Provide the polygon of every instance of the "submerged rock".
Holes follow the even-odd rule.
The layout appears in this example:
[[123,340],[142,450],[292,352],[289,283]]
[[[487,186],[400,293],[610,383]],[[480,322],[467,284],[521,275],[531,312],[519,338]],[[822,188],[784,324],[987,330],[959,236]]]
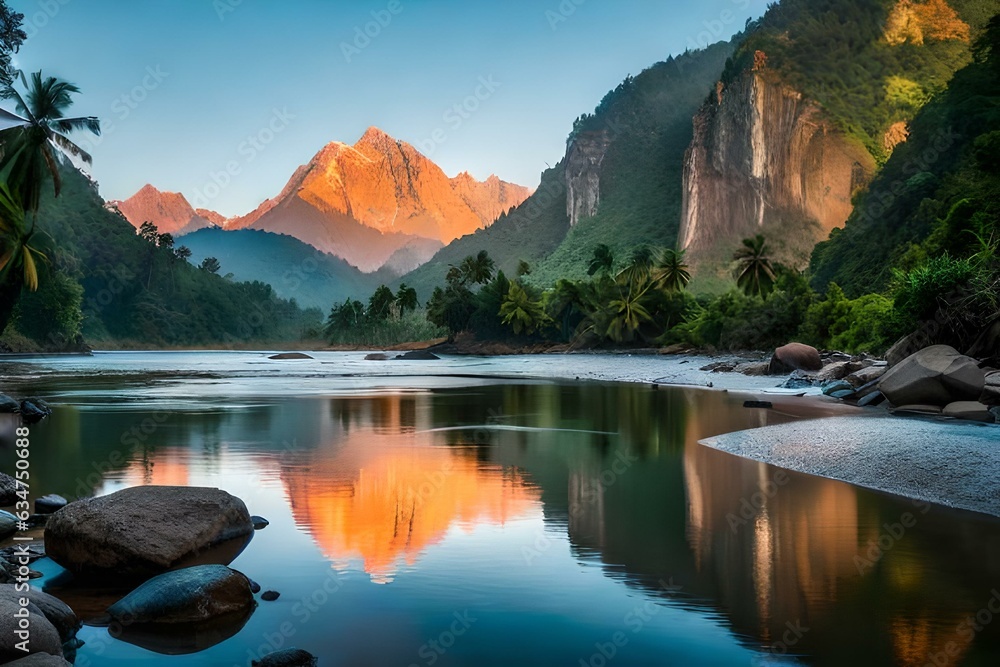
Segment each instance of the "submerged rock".
[[823,386],[822,391],[824,395],[831,396],[838,392],[848,391],[852,393],[854,390],[851,384],[843,380],[832,382]]
[[37,514],[51,514],[66,506],[68,502],[64,497],[54,494],[49,494],[36,499],[35,502],[35,510]]
[[316,667],[318,661],[316,657],[304,650],[295,648],[289,648],[268,655],[258,660],[251,661],[252,667]]
[[265,601],[275,601],[280,597],[280,593],[276,591],[270,590],[265,592],[261,595],[261,599]]
[[261,530],[269,525],[269,521],[261,516],[253,515],[255,516],[251,516],[251,520],[254,530]]
[[807,389],[815,386],[821,381],[815,376],[809,375],[802,371],[796,371],[782,384],[782,388],[791,389]]
[[774,354],[770,363],[769,374],[786,374],[795,370],[812,371],[819,371],[823,369],[823,362],[817,349],[800,343],[791,343],[775,350]]
[[232,547],[231,552],[215,554],[215,561],[227,564],[239,553],[252,536],[253,524],[243,501],[221,490],[212,488],[151,486],[130,488],[102,497],[73,502],[51,516],[44,531],[47,554],[57,563],[76,575],[137,580],[148,578],[175,568],[215,547],[225,544]]
[[40,399],[34,398],[22,400],[20,407],[20,411],[23,421],[27,424],[36,424],[51,415],[52,411],[48,404]]
[[868,394],[861,398],[858,402],[859,407],[877,406],[885,402],[885,397],[880,391],[875,391]]
[[20,403],[16,400],[4,394],[0,394],[0,414],[9,414],[18,413],[20,410]]
[[269,357],[270,360],[310,360],[314,358],[308,354],[300,353],[281,353]]
[[60,657],[63,655],[62,640],[56,628],[36,605],[30,602],[26,607],[22,607],[17,599],[0,597],[0,663],[26,657],[24,652],[15,645],[24,640],[16,634],[20,630],[19,619],[15,614],[26,614],[30,628],[29,653],[45,653]]
[[926,348],[898,363],[881,378],[879,388],[893,405],[929,404],[942,407],[956,401],[977,401],[985,388],[985,375],[974,359],[960,354],[949,346],[939,345]]
[[439,360],[440,357],[426,350],[415,350],[396,357],[399,360],[415,360],[422,361]]
[[255,605],[248,577],[223,565],[201,565],[165,573],[148,580],[109,608],[107,613],[120,624],[175,624],[194,623],[246,611]]

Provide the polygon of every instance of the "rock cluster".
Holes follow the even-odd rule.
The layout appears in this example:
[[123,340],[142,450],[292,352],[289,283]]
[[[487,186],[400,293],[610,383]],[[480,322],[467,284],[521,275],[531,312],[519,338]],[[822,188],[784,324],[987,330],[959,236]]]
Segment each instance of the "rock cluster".
[[1000,371],[981,368],[977,360],[961,354],[953,348],[942,344],[922,349],[900,361],[881,378],[879,388],[896,411],[947,416],[960,419],[992,423],[997,419],[990,409],[1000,405]]
[[[110,636],[159,653],[171,655],[193,654],[234,636],[244,627],[257,606],[258,585],[242,573],[227,567],[252,538],[255,526],[259,530],[269,523],[263,517],[251,516],[242,500],[218,489],[150,486],[130,488],[99,498],[84,499],[69,503],[57,495],[36,499],[37,510],[50,512],[45,532],[46,553],[34,548],[28,560],[49,556],[74,576],[99,590],[107,584],[136,586],[107,609]],[[27,594],[30,601],[27,611],[31,618],[33,656],[14,651],[13,615],[20,602],[12,584],[0,586],[0,662],[21,658],[17,663],[33,667],[70,664],[79,645],[74,636],[80,625],[75,613],[57,598],[37,591]],[[315,665],[317,659],[304,651],[278,652],[261,663],[268,665]],[[0,582],[5,564],[12,555],[0,549]],[[268,592],[261,599],[276,600],[279,594]],[[11,481],[0,477],[0,492]]]

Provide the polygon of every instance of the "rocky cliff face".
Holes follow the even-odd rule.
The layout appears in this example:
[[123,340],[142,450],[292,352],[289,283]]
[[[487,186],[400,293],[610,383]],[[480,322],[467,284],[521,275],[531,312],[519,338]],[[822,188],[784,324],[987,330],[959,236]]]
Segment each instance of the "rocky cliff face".
[[[774,74],[758,66],[725,86],[719,85],[714,96],[694,118],[694,139],[686,154],[680,244],[696,260],[712,252],[724,252],[743,238],[762,232],[782,230],[772,242],[801,244],[806,252],[834,228],[843,225],[852,210],[852,194],[870,180],[875,168],[874,160],[862,145],[850,140],[825,119],[822,109],[779,81]],[[794,261],[807,260],[801,251]]]
[[407,143],[396,140],[377,128],[370,128],[360,140],[352,146],[337,142],[329,144],[304,167],[298,170],[276,201],[267,202],[254,214],[230,223],[233,228],[247,227],[266,228],[270,212],[291,196],[330,216],[346,216],[368,227],[384,233],[399,233],[437,240],[445,243],[489,225],[501,214],[524,201],[531,190],[504,182],[494,176],[481,184],[466,173],[450,180],[438,166]]
[[570,220],[570,225],[575,226],[580,220],[594,216],[597,212],[600,202],[601,167],[612,139],[606,130],[601,131],[583,133],[574,139],[567,152],[566,161],[567,214]]
[[[155,224],[161,233],[169,233],[176,237],[208,227],[217,226],[213,219],[196,211],[181,193],[162,192],[151,185],[146,185],[130,198],[123,201],[108,202],[117,208],[131,224],[137,228],[147,221]],[[217,219],[221,219],[220,215],[205,211]]]
[[[441,245],[490,225],[502,214],[523,202],[532,193],[528,188],[507,183],[494,176],[481,183],[465,172],[450,180],[436,164],[405,142],[398,141],[376,128],[370,128],[354,146],[336,142],[327,145],[307,164],[297,169],[281,193],[245,216],[225,220],[210,211],[189,213],[206,226],[214,222],[229,230],[254,229],[292,236],[322,251],[336,255],[365,271],[375,271],[390,261],[392,271],[408,270],[429,259]],[[185,210],[176,212],[147,205],[136,213],[137,225],[146,219],[173,228],[188,215],[189,204]],[[138,200],[152,199],[145,189],[132,198]]]

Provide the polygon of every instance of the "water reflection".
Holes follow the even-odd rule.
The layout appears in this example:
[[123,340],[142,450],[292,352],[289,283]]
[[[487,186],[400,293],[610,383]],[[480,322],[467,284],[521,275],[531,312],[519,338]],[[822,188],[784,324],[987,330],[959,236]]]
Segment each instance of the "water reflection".
[[533,511],[540,496],[517,469],[480,463],[477,456],[478,444],[465,448],[437,447],[443,436],[428,431],[431,425],[426,419],[429,397],[420,397],[423,432],[417,432],[418,399],[414,397],[385,396],[370,399],[333,402],[331,412],[344,429],[337,441],[294,453],[282,460],[281,475],[296,522],[311,534],[329,560],[345,566],[353,559],[362,559],[364,571],[377,583],[390,583],[401,561],[413,566],[421,553],[441,540],[451,527],[470,527],[480,524],[501,524]]
[[[457,589],[489,586],[489,608],[510,618],[478,627],[477,643],[465,656],[488,656],[510,642],[505,629],[545,599],[560,601],[576,585],[589,596],[586,608],[567,604],[536,617],[540,636],[524,639],[539,660],[570,662],[559,637],[583,636],[583,649],[605,639],[603,629],[616,620],[598,615],[614,594],[575,579],[594,569],[628,593],[725,625],[734,643],[763,655],[796,654],[811,665],[927,665],[941,651],[950,651],[945,664],[993,664],[1000,652],[1000,621],[967,626],[1000,586],[1000,524],[991,518],[916,505],[824,479],[788,473],[708,449],[697,441],[717,434],[805,417],[801,402],[776,400],[775,411],[743,409],[744,396],[633,386],[526,383],[456,389],[286,401],[175,413],[135,441],[125,438],[155,412],[60,408],[57,418],[39,428],[37,438],[56,455],[35,461],[41,492],[64,492],[79,485],[100,492],[134,484],[228,484],[236,474],[260,479],[261,500],[281,493],[295,524],[315,542],[324,560],[345,572],[355,571],[406,596],[394,613],[433,607],[442,589],[418,586],[422,574],[451,581]],[[502,531],[510,522],[543,522],[546,532],[566,540],[573,566],[561,567],[557,582],[537,582],[530,558],[498,572],[483,566],[465,578],[434,558],[461,542],[463,563],[489,564],[498,543],[480,537],[483,529],[497,529],[491,540],[529,540]],[[663,621],[633,643],[635,663],[653,662],[678,650],[679,630]],[[538,600],[503,593],[523,580],[536,581]],[[664,580],[683,587],[680,598],[663,590]]]

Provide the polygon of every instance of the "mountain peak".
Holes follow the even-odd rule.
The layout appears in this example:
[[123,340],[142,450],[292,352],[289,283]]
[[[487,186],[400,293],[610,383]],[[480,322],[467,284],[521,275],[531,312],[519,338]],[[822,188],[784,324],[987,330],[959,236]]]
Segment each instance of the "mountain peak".
[[[151,184],[147,184],[125,201],[113,202],[121,213],[136,229],[147,221],[155,223],[160,232],[179,236],[205,227],[214,226],[214,221],[207,217],[196,212],[182,193],[160,191]],[[213,214],[219,218],[219,214]]]
[[379,128],[371,125],[355,145],[356,148],[367,145],[376,146],[384,145],[386,143],[397,143],[396,140],[387,133]]

